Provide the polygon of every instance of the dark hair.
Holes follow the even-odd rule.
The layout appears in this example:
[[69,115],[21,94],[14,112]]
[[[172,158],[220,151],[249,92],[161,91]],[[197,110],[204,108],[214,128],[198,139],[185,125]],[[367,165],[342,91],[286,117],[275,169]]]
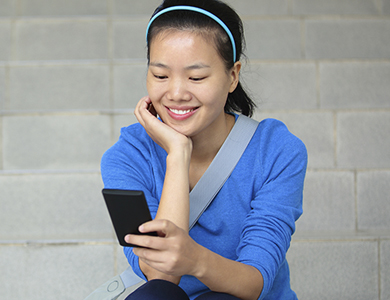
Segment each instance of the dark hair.
[[[168,29],[191,30],[199,30],[206,38],[212,35],[218,52],[225,63],[226,69],[229,70],[234,66],[232,44],[225,30],[215,21],[209,17],[200,13],[186,10],[178,10],[165,13],[154,20],[149,29],[147,39],[148,43],[147,54],[148,64],[150,59],[150,50],[149,45],[153,38],[163,31]],[[165,0],[155,11],[152,17],[162,10],[172,6],[183,5],[198,7],[203,9],[213,14],[223,21],[231,32],[234,38],[236,46],[236,61],[240,61],[245,45],[244,31],[242,21],[236,12],[231,7],[219,0]],[[224,109],[226,113],[238,112],[250,117],[253,113],[256,106],[242,86],[240,80],[235,90],[229,94]]]

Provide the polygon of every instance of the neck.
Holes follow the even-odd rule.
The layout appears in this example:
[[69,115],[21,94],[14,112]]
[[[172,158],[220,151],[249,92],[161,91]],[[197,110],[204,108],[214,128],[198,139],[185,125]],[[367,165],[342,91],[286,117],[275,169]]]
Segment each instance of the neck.
[[192,163],[203,163],[210,164],[225,141],[235,123],[235,117],[229,114],[223,113],[223,116],[216,122],[212,126],[211,130],[208,131],[207,136],[196,136],[192,137],[193,147],[192,155],[191,160]]

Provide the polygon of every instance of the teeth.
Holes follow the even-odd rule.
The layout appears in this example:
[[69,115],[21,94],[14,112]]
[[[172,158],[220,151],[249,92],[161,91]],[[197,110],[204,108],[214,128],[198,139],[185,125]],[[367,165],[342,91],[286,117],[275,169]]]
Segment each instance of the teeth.
[[188,113],[192,111],[193,111],[193,109],[185,110],[181,110],[173,109],[169,108],[169,110],[176,114],[183,115]]

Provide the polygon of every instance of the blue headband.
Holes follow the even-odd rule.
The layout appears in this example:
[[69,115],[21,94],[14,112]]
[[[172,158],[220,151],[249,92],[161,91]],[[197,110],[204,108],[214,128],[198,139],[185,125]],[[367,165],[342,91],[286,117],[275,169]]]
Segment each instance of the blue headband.
[[229,37],[230,38],[233,50],[233,61],[236,62],[236,48],[234,38],[231,32],[228,27],[227,27],[223,21],[213,14],[203,9],[196,7],[191,6],[187,6],[181,5],[183,6],[173,6],[162,10],[153,16],[149,22],[146,32],[146,40],[148,37],[148,33],[151,25],[156,18],[163,14],[167,12],[179,10],[185,10],[197,12],[201,13],[209,17],[215,21],[225,30]]

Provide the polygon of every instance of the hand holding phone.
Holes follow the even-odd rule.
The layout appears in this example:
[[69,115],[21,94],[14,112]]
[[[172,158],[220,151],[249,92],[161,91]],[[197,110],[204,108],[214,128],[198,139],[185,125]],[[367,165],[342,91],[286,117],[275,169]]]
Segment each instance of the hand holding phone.
[[128,234],[145,234],[154,236],[158,236],[156,232],[146,233],[140,233],[138,229],[140,225],[151,220],[152,220],[148,206],[143,192],[144,191],[111,189],[103,189],[102,191],[109,214],[120,245],[130,247],[137,247],[137,245],[127,243],[124,238]]

